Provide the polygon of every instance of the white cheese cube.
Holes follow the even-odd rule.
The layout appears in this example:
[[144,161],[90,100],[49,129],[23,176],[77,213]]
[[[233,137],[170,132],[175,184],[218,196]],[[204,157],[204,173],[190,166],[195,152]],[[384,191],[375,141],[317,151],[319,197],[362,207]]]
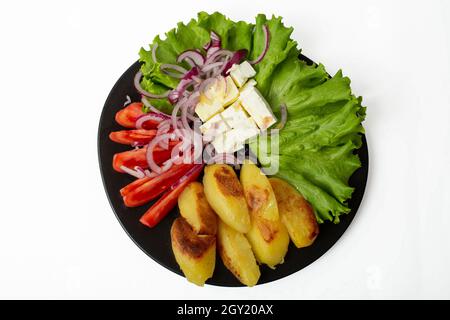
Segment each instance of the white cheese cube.
[[237,101],[230,106],[221,113],[221,115],[224,120],[230,128],[257,128],[255,122],[250,118],[248,116],[242,107],[239,101]]
[[246,86],[241,92],[240,97],[240,101],[242,106],[256,123],[261,130],[265,130],[275,123],[276,119],[272,112],[271,108],[267,102],[255,86]]
[[202,133],[204,142],[205,141],[211,141],[217,136],[221,134],[230,129],[231,129],[226,123],[222,117],[221,114],[217,114],[214,116],[206,122],[199,127],[201,133]]
[[242,87],[248,79],[253,77],[256,75],[256,71],[253,68],[248,61],[245,61],[240,64],[239,65],[235,64],[231,67],[229,73],[231,77],[238,87]]
[[202,97],[201,97],[199,102],[196,107],[195,110],[196,113],[203,122],[205,122],[211,118],[218,113],[223,111],[224,109],[223,108],[222,101],[219,99],[210,100],[206,98]]
[[230,76],[225,77],[226,83],[226,88],[224,102],[224,107],[228,106],[237,100],[239,96],[239,90]]
[[239,90],[244,91],[251,87],[255,87],[257,84],[257,82],[253,79],[248,80],[245,84],[245,85]]
[[233,153],[245,147],[244,146],[243,144],[238,142],[239,141],[234,141],[224,133],[218,136],[212,141],[212,146],[213,144],[216,153]]
[[232,153],[239,150],[243,148],[245,141],[254,137],[259,134],[259,130],[256,128],[252,128],[246,127],[248,128],[237,128],[227,131],[214,139],[212,143],[214,147],[218,153]]

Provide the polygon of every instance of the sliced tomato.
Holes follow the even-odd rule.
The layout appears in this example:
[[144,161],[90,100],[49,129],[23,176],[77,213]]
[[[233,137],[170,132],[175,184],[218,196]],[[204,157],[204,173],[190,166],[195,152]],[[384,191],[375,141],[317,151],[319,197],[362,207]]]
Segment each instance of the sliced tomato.
[[128,105],[127,106],[116,113],[115,119],[117,123],[127,128],[135,128],[135,124],[137,119],[145,113],[142,112],[142,108],[143,104],[139,102],[135,102]]
[[[148,168],[148,163],[146,158],[147,146],[136,150],[132,150],[119,153],[115,154],[113,158],[113,169],[119,172],[124,172],[119,167],[124,166],[134,170],[135,165],[144,169]],[[160,164],[169,159],[171,155],[171,151],[180,141],[170,141],[168,151],[158,146],[155,147],[153,151],[153,159],[156,164]]]
[[131,183],[120,189],[120,193],[122,196],[123,197],[127,195],[130,192],[140,186],[154,178],[146,177],[145,177],[143,178],[137,179]]
[[154,178],[148,181],[131,191],[123,198],[124,204],[128,207],[135,207],[140,206],[154,199],[160,195],[169,188],[175,183],[195,165],[193,164],[180,164],[178,165],[173,165],[169,170]]
[[158,201],[154,203],[144,215],[140,218],[140,222],[145,225],[149,227],[154,227],[176,206],[179,196],[189,183],[196,180],[200,174],[203,168],[203,165],[195,165],[191,170],[185,180],[171,187]]
[[113,132],[110,133],[109,137],[112,141],[123,144],[132,145],[134,144],[143,145],[147,144],[156,136],[157,130],[136,129],[134,130],[125,130]]
[[[127,128],[136,128],[136,122],[138,118],[145,114],[142,110],[143,104],[139,102],[135,102],[130,104],[116,113],[115,119],[117,123]],[[156,129],[160,122],[156,120],[146,120],[142,125],[142,129]]]
[[[123,172],[124,171],[119,167],[124,166],[134,170],[135,165],[144,169],[148,168],[148,164],[146,156],[147,147],[145,147],[140,149],[127,151],[115,154],[113,158],[113,169],[119,172]],[[160,149],[155,148],[153,154],[153,158],[156,164],[160,164],[165,161],[169,159],[171,155],[171,149],[167,150]]]

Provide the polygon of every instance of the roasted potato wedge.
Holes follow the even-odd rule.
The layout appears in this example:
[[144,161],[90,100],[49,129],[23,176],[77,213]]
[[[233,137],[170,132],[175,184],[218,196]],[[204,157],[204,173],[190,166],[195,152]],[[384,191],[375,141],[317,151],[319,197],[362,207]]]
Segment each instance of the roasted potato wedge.
[[290,238],[297,248],[307,247],[313,243],[319,233],[319,227],[312,207],[295,188],[285,181],[277,178],[270,178],[269,180],[275,193],[276,198],[278,203],[278,207],[281,220],[288,230]]
[[219,253],[225,266],[232,272],[239,281],[245,285],[250,286],[256,285],[260,276],[260,271],[249,243],[245,236],[220,220],[218,226],[218,237],[217,237]]
[[248,232],[250,228],[250,218],[246,201],[242,187],[233,168],[227,165],[219,164],[215,164],[206,166],[203,179],[204,191],[209,204],[217,214],[221,220],[236,230],[242,233]]
[[212,235],[197,235],[192,228],[184,218],[180,217],[174,221],[171,230],[171,235],[172,249],[176,260],[182,271],[188,280],[196,285],[203,286],[206,280],[212,277],[215,268],[216,252],[216,237]]
[[254,164],[250,162],[245,162],[242,166],[240,173],[240,181],[243,187],[248,206],[250,211],[265,219],[275,221],[279,219],[279,216],[276,198],[269,181],[265,174]]
[[217,227],[217,216],[210,206],[204,193],[203,185],[199,182],[191,182],[184,190],[178,198],[178,204],[181,215],[187,221],[197,234],[202,235],[216,235]]
[[246,235],[246,236],[250,243],[253,251],[258,262],[268,265],[270,268],[274,269],[276,265],[280,264],[284,262],[284,257],[288,251],[289,239],[288,231],[281,221],[279,220],[274,221],[263,218],[254,213],[251,213],[251,229]]

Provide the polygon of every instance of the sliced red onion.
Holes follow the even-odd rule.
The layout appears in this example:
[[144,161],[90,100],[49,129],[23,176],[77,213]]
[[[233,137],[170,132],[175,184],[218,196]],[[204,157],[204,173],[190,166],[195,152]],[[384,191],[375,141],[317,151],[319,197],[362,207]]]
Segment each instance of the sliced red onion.
[[197,90],[197,92],[193,93],[186,102],[180,107],[181,111],[181,120],[184,128],[189,134],[193,133],[193,131],[188,122],[188,110],[190,109],[194,109],[196,104],[198,103],[198,100],[200,96],[200,94]]
[[146,91],[141,87],[140,82],[140,81],[142,77],[142,72],[140,71],[138,72],[137,72],[134,78],[134,85],[137,91],[141,94],[147,97],[152,98],[158,99],[165,98],[169,95],[170,91],[170,90],[162,94],[156,94],[150,93]]
[[232,66],[241,62],[246,56],[248,52],[246,49],[242,49],[235,52],[231,58],[226,64],[221,73],[221,74],[225,76],[229,71]]
[[153,45],[152,50],[152,59],[154,63],[157,63],[156,52],[156,51],[158,47],[158,43],[157,42]]
[[146,97],[142,96],[141,100],[142,102],[151,112],[163,115],[167,117],[171,117],[165,113],[164,113],[156,108],[152,105],[150,103],[147,99]]
[[251,64],[256,64],[260,62],[263,59],[267,52],[269,47],[270,41],[270,34],[269,29],[267,25],[264,25],[263,28],[265,39],[265,43],[263,51],[255,60],[251,61],[248,62]]
[[216,61],[220,59],[220,58],[227,57],[227,56],[231,58],[233,56],[233,52],[229,50],[224,49],[220,49],[214,53],[209,57],[206,59],[205,64],[209,64]]
[[211,45],[211,47],[221,47],[221,39],[219,35],[213,31],[210,31]]
[[145,176],[145,172],[144,169],[139,166],[135,166],[134,169],[135,171],[140,172]]
[[207,72],[215,68],[218,68],[223,66],[224,62],[215,62],[204,66],[203,65],[202,72]]
[[216,52],[220,50],[220,47],[215,46],[211,46],[206,52],[206,58],[208,58]]
[[174,106],[172,113],[171,122],[172,120],[172,126],[176,135],[179,137],[183,137],[183,136],[180,130],[179,131],[178,120],[177,122],[178,118],[177,115],[179,110],[180,110],[181,105],[186,101],[184,100],[183,100],[179,102]]
[[213,31],[211,31],[210,34],[210,41],[207,42],[203,47],[204,50],[208,50],[211,46],[220,47],[221,47],[221,39],[219,35],[218,35]]
[[157,173],[161,173],[161,167],[157,164],[155,162],[153,158],[153,151],[156,146],[162,141],[165,139],[170,138],[171,134],[167,133],[156,137],[148,144],[146,156],[149,167],[152,171]]
[[173,104],[177,102],[180,98],[180,97],[184,96],[185,91],[189,86],[194,85],[194,83],[195,81],[191,79],[182,79],[179,83],[176,89],[175,89],[171,91],[168,97],[169,101]]
[[[175,78],[184,78],[185,76],[188,72],[189,71],[179,65],[171,64],[162,64],[160,68],[161,71],[165,74]],[[177,72],[173,72],[170,70],[173,70]]]
[[199,84],[203,81],[200,77],[196,76],[192,76],[192,79],[198,84]]
[[177,59],[177,62],[181,62],[187,59],[189,59],[193,62],[198,66],[202,66],[205,62],[205,59],[201,53],[197,51],[193,50],[187,50],[180,54]]
[[184,175],[179,179],[171,186],[169,190],[173,190],[187,180],[188,178],[202,170],[204,165],[202,164],[195,164],[193,168],[192,168]]
[[280,105],[280,112],[281,116],[280,123],[275,127],[278,129],[283,129],[286,123],[287,119],[287,107],[284,103]]
[[148,113],[141,116],[136,120],[136,128],[138,129],[142,129],[143,124],[147,121],[152,120],[159,122],[161,122],[169,118],[168,116],[162,113],[156,113],[150,112],[152,113]]
[[183,78],[183,79],[188,80],[193,79],[193,77],[198,76],[200,72],[199,69],[199,67],[194,67],[188,71]]
[[204,45],[203,44],[203,49],[206,50],[208,50],[210,48],[211,44],[211,40],[209,41]]
[[180,93],[176,90],[172,90],[168,96],[168,99],[171,104],[175,104],[178,100],[180,96]]
[[120,169],[126,173],[127,173],[139,179],[140,178],[144,178],[145,176],[145,174],[143,172],[135,170],[129,168],[124,166],[120,166]]
[[127,96],[126,94],[126,100],[123,105],[124,107],[131,103],[131,99],[128,94]]

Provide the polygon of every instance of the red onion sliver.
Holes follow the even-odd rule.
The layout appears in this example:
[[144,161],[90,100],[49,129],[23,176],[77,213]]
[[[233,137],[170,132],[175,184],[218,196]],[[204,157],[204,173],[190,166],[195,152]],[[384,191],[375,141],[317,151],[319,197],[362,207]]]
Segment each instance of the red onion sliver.
[[260,62],[263,59],[267,52],[269,47],[270,41],[270,34],[269,29],[267,25],[264,25],[263,28],[265,39],[265,45],[263,51],[255,60],[251,61],[248,62],[251,64],[256,64]]
[[170,116],[165,113],[164,113],[156,108],[152,105],[150,103],[145,96],[142,96],[141,101],[150,111],[154,113],[163,115],[167,117],[168,118],[170,118]]
[[219,50],[220,50],[220,47],[215,46],[211,46],[207,51],[206,53],[206,57],[208,58],[212,55]]
[[146,91],[141,87],[140,82],[140,81],[142,77],[142,72],[140,71],[138,72],[137,72],[134,78],[134,85],[137,91],[141,94],[147,97],[152,98],[158,99],[165,98],[169,95],[170,91],[170,90],[162,94],[156,94],[150,93]]
[[126,94],[126,100],[123,105],[124,107],[131,103],[131,99],[128,94],[127,96]]
[[284,103],[280,105],[280,112],[281,116],[280,123],[275,127],[278,129],[283,129],[286,123],[287,119],[287,107]]
[[133,170],[129,168],[124,166],[120,166],[120,169],[126,173],[127,173],[138,179],[141,178],[145,177],[145,174],[142,172],[135,170]]
[[[177,59],[177,62],[181,62],[187,59],[187,58],[191,60],[194,64],[198,66],[202,66],[205,62],[205,60],[203,56],[200,52],[193,50],[187,50],[180,54]],[[188,62],[188,61],[190,60],[185,61]]]
[[229,70],[233,65],[234,64],[240,63],[245,57],[246,56],[248,51],[246,49],[242,49],[235,52],[231,58],[225,65],[222,71],[221,70],[221,74],[225,76],[229,71]]
[[152,50],[152,59],[154,63],[157,63],[156,52],[156,51],[158,47],[158,43],[157,42],[153,45]]
[[219,61],[220,62],[216,62],[203,66],[202,71],[203,72],[207,72],[215,68],[222,67],[224,63]]
[[156,113],[150,112],[152,113],[148,113],[141,116],[136,120],[136,125],[135,125],[137,129],[142,129],[143,124],[147,121],[152,120],[159,122],[161,122],[164,120],[169,119],[167,118],[169,117],[164,114],[160,113]]
[[179,65],[171,64],[162,64],[160,68],[162,70],[169,70],[171,69],[179,72],[180,73],[184,74],[188,72],[189,71]]
[[184,175],[172,185],[169,189],[170,191],[173,190],[185,181],[191,176],[198,173],[198,172],[202,170],[204,165],[202,164],[197,164],[192,168]]
[[204,50],[208,50],[210,48],[211,44],[211,40],[207,42],[203,47]]
[[221,39],[219,35],[213,31],[210,31],[211,45],[211,47],[221,47]]
[[229,50],[224,49],[220,49],[214,53],[209,57],[206,59],[205,64],[208,64],[214,62],[219,59],[227,56],[231,58],[233,56],[233,52]]
[[161,167],[155,163],[154,159],[153,158],[153,151],[154,149],[161,141],[171,136],[167,133],[156,137],[148,144],[146,156],[149,167],[152,171],[157,173],[161,173]]
[[[178,65],[170,64],[163,64],[162,66],[161,64],[160,70],[165,74],[170,76],[174,78],[180,78],[178,79],[184,78],[188,72],[189,71]],[[175,71],[177,72],[172,72],[171,70]]]

